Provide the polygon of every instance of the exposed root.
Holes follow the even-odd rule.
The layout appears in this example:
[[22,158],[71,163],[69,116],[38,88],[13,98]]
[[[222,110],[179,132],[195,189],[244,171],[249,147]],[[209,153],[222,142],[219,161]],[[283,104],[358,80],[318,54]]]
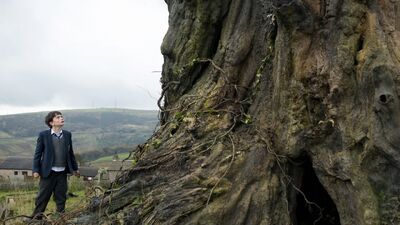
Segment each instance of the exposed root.
[[219,178],[216,183],[212,188],[209,195],[207,200],[206,205],[208,205],[211,199],[213,192],[223,178],[226,176],[230,169],[234,161],[235,157],[235,145],[231,135],[229,134],[228,136],[231,142],[232,146],[232,151],[231,160],[228,167],[225,171],[223,175],[220,177]]

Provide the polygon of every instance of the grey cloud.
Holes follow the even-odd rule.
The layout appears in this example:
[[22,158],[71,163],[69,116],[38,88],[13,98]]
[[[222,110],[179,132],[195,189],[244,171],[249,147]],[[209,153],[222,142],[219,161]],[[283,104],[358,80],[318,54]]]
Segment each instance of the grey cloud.
[[133,1],[129,0],[114,1],[108,0],[89,0],[85,1],[71,0],[40,0],[34,1],[24,0],[0,1],[0,105],[5,105],[23,107],[32,107],[60,103],[70,108],[85,107],[107,107],[114,106],[134,108],[156,108],[156,99],[160,93],[159,74],[150,73],[154,70],[160,70],[162,65],[162,57],[159,49],[164,35],[167,29],[167,7],[162,0]]

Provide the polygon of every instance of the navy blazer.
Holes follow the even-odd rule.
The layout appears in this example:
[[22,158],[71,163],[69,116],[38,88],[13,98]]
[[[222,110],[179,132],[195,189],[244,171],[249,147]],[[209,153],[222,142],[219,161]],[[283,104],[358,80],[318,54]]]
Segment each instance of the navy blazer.
[[[39,134],[33,160],[33,167],[32,172],[36,172],[40,174],[41,177],[45,178],[49,176],[53,164],[54,158],[54,148],[52,140],[51,129],[40,132]],[[73,150],[72,144],[71,133],[63,129],[63,136],[67,151],[68,151],[67,158],[66,172],[71,173],[78,170],[78,167]]]

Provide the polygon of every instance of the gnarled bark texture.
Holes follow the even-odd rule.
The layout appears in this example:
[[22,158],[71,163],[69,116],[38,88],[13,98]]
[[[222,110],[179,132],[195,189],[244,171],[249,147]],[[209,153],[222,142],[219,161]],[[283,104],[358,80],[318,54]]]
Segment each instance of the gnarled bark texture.
[[160,129],[135,153],[138,161],[134,168],[119,179],[120,189],[104,197],[103,201],[94,201],[89,216],[94,225],[103,221],[108,224],[261,224],[265,225],[338,224],[359,225],[400,224],[400,106],[399,100],[400,76],[400,2],[387,0],[185,0],[166,0],[170,14],[168,31],[164,39],[161,50],[165,60],[162,75],[162,82],[164,102]]

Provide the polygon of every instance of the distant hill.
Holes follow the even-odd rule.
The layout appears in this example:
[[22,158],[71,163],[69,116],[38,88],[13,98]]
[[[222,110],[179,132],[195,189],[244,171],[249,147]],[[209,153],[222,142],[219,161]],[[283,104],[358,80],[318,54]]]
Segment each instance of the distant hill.
[[[151,136],[158,122],[157,115],[158,111],[118,109],[84,109],[82,110],[63,110],[62,112],[65,117],[65,124],[63,128],[72,132],[73,141],[75,152],[85,159],[94,159],[103,156],[127,151],[133,148],[138,144],[142,143]],[[37,136],[39,132],[48,128],[44,123],[44,117],[49,112],[40,112],[36,113],[29,113],[0,116],[0,157],[17,155],[22,156],[32,156],[35,148]]]

